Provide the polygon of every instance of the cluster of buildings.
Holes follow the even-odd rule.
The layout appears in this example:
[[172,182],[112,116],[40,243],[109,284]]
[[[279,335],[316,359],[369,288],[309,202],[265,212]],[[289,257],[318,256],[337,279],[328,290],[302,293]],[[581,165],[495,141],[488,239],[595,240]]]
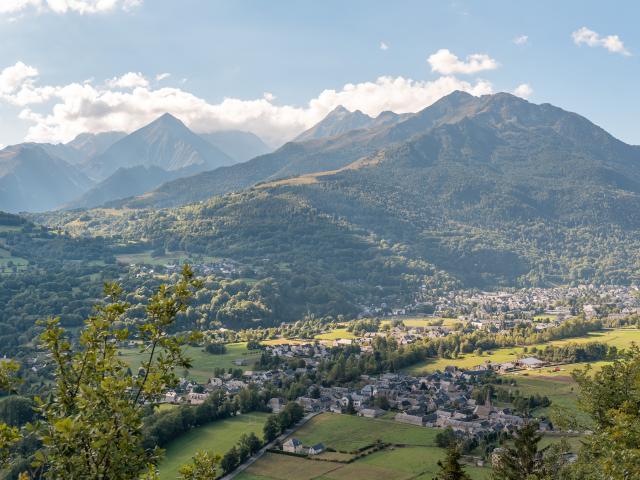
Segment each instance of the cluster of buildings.
[[517,318],[532,319],[541,314],[551,316],[560,321],[571,316],[583,314],[587,317],[626,315],[640,313],[640,290],[639,286],[582,285],[573,287],[533,288],[493,292],[488,292],[473,290],[457,290],[435,295],[425,293],[429,290],[424,286],[423,293],[418,294],[414,303],[400,308],[392,308],[386,304],[361,306],[361,316],[404,315],[427,310],[431,311],[434,316],[459,316],[464,320]]
[[[208,262],[207,263],[195,262],[190,264],[195,273],[202,276],[213,276],[225,278],[234,278],[238,276],[240,267],[238,263],[230,259],[219,259],[219,260]],[[182,264],[168,264],[164,265],[164,269],[167,274],[180,273],[182,269]]]

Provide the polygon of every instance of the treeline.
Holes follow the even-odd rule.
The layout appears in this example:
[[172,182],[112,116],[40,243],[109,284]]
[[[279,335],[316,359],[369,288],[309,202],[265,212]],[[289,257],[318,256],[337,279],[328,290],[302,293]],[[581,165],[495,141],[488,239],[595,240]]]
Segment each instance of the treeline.
[[616,346],[610,346],[603,342],[575,343],[571,342],[560,346],[548,345],[543,349],[531,350],[539,358],[546,361],[556,363],[565,363],[588,362],[603,360],[614,360],[618,355],[618,350]]
[[269,416],[264,426],[263,431],[264,437],[267,442],[270,442],[277,438],[279,435],[298,422],[304,417],[304,411],[301,405],[293,401],[288,403],[281,412]]
[[259,410],[266,411],[266,398],[254,388],[246,388],[230,399],[220,390],[213,391],[202,404],[196,406],[184,405],[154,413],[146,417],[143,430],[145,449],[152,449],[157,446],[163,447],[171,441],[195,427],[207,424],[217,420],[231,417],[239,413],[246,413]]

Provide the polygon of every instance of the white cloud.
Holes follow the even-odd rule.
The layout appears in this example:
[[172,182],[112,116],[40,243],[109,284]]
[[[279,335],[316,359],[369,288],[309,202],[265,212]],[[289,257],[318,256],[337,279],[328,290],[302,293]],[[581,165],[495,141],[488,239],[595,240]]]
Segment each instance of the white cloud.
[[159,73],[161,74],[157,74],[155,78],[158,82],[166,79],[170,77],[172,75],[169,73]]
[[41,6],[41,0],[2,0],[0,3],[0,14],[15,13],[31,7],[37,8]]
[[32,9],[39,12],[48,11],[60,14],[71,12],[82,14],[91,14],[108,12],[116,9],[129,10],[142,4],[144,0],[0,0],[0,14],[13,13],[21,12],[25,10]]
[[474,54],[467,56],[466,60],[462,60],[447,49],[441,49],[428,57],[428,62],[431,66],[431,70],[445,75],[459,74],[473,74],[481,71],[497,69],[499,65],[494,59],[485,54]]
[[579,46],[584,44],[590,47],[602,47],[613,53],[618,53],[629,57],[631,54],[625,47],[623,42],[618,35],[614,35],[602,36],[596,32],[585,27],[582,27],[572,33],[572,37],[575,44]]
[[140,87],[148,87],[149,83],[147,79],[140,73],[133,72],[129,72],[119,77],[115,77],[106,81],[106,85],[112,88],[124,88],[124,89]]
[[[37,70],[22,64],[21,69],[29,73],[25,80],[10,82],[12,89],[0,96],[0,100],[25,107],[20,114],[20,118],[32,123],[26,139],[32,141],[67,142],[82,132],[132,131],[153,120],[165,112],[172,113],[197,132],[209,132],[218,130],[239,129],[253,132],[273,144],[283,143],[319,121],[339,104],[352,111],[358,109],[374,117],[386,109],[400,113],[419,111],[455,90],[463,90],[475,95],[492,93],[492,85],[486,81],[467,82],[452,76],[442,76],[432,81],[421,81],[400,77],[382,76],[373,81],[345,85],[339,89],[326,89],[302,106],[274,104],[275,97],[267,91],[262,98],[252,99],[226,98],[221,103],[210,103],[180,88],[167,87],[155,88],[148,84],[126,89],[119,87],[125,77],[139,81],[143,76],[139,73],[112,79],[104,83],[73,83],[65,85],[38,85],[33,76]],[[116,87],[108,85],[114,80]]]
[[521,35],[514,38],[513,41],[516,45],[524,45],[528,43],[528,39],[530,38],[526,35]]
[[514,89],[513,94],[522,98],[527,99],[533,94],[533,90],[532,88],[529,84],[523,83]]
[[379,48],[384,51],[388,50],[389,48],[388,44],[381,40]]
[[19,61],[19,62],[0,71],[0,95],[13,93],[16,90],[26,81],[38,75],[38,70]]

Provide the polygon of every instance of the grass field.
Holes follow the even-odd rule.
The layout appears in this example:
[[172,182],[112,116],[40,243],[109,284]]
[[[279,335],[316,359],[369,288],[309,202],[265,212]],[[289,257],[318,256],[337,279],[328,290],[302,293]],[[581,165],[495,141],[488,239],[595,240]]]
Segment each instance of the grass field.
[[159,465],[159,474],[160,480],[173,480],[179,478],[178,471],[180,466],[189,462],[192,456],[199,450],[223,454],[236,444],[242,434],[254,432],[262,438],[262,429],[268,415],[267,413],[250,413],[212,423],[192,430],[176,439],[166,447],[165,457]]
[[396,320],[402,321],[405,326],[410,327],[423,327],[438,324],[442,321],[442,326],[450,327],[458,323],[462,323],[459,319],[435,317],[417,316],[406,317],[402,316],[388,318],[382,321],[382,325],[389,324]]
[[164,265],[168,263],[182,264],[189,261],[208,262],[213,262],[221,259],[217,257],[198,255],[190,255],[185,252],[178,251],[174,252],[168,252],[167,254],[160,256],[151,256],[152,250],[149,250],[144,252],[127,254],[121,254],[116,256],[117,262],[125,264],[131,264]]
[[[222,355],[213,355],[204,351],[202,347],[185,347],[186,354],[192,361],[193,366],[189,371],[189,377],[201,382],[206,382],[212,376],[215,368],[240,368],[244,370],[250,370],[260,356],[260,352],[249,352],[246,347],[245,343],[227,344],[227,352]],[[133,368],[139,366],[142,359],[147,357],[145,354],[141,354],[138,348],[121,349],[121,358]],[[234,366],[233,361],[237,359],[245,359],[248,365],[242,366]]]
[[321,442],[336,450],[351,451],[373,443],[379,439],[385,442],[425,446],[433,446],[438,429],[423,428],[396,422],[392,420],[380,419],[369,419],[361,417],[328,413],[324,413],[313,418],[295,433],[295,437],[302,441],[306,446]]
[[323,334],[316,335],[314,339],[321,340],[327,340],[348,339],[354,339],[357,337],[353,333],[349,332],[346,328],[336,328],[331,331]]
[[[486,352],[482,355],[468,354],[455,359],[435,359],[422,362],[411,367],[408,372],[415,374],[422,374],[444,369],[448,365],[454,365],[460,368],[468,369],[488,362],[495,363],[502,363],[515,360],[520,356],[526,355],[522,347],[510,347],[497,349],[490,352]],[[572,338],[549,342],[550,345],[561,345],[569,343],[585,343],[597,341],[621,348],[628,348],[633,343],[640,344],[640,329],[632,328],[614,329],[599,332],[594,332],[582,337]],[[544,369],[526,372],[531,376],[568,376],[574,369],[584,367],[584,363],[562,365],[559,372],[554,372],[550,369]],[[607,362],[592,362],[592,367],[597,368]],[[546,344],[537,344],[536,348],[544,348]],[[532,346],[528,346],[530,351]]]
[[[322,442],[328,447],[338,450],[349,451],[369,445],[379,439],[389,443],[406,445],[377,452],[348,464],[329,461],[317,461],[294,457],[274,454],[268,454],[236,478],[243,480],[364,480],[379,478],[394,480],[404,480],[413,479],[430,480],[437,470],[437,461],[444,457],[445,451],[435,446],[434,439],[439,430],[397,423],[392,420],[370,419],[352,416],[325,413],[314,417],[293,435],[307,445]],[[489,477],[489,469],[468,466],[467,471],[474,480],[483,480]]]

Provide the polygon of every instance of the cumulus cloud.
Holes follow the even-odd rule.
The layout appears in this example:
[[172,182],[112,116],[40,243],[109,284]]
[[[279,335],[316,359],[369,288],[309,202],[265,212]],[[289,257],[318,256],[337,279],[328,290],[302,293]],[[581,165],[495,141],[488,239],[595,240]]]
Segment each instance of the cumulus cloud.
[[38,70],[19,61],[19,62],[0,71],[0,95],[5,94],[10,94],[19,88],[23,83],[29,79],[38,75]]
[[631,54],[625,47],[623,42],[618,35],[614,35],[602,36],[596,32],[585,27],[582,27],[572,33],[572,37],[575,44],[579,46],[584,44],[590,47],[601,47],[613,53],[618,53],[629,57]]
[[147,87],[149,84],[148,80],[140,73],[129,72],[119,77],[115,77],[106,81],[106,85],[112,88],[123,88],[125,89],[139,87]]
[[0,0],[0,14],[13,13],[22,12],[29,9],[40,12],[48,11],[60,14],[71,12],[82,14],[89,14],[102,13],[118,9],[128,10],[142,4],[144,0]]
[[529,84],[523,83],[514,89],[513,94],[520,97],[527,99],[533,94],[533,90],[531,86]]
[[276,97],[267,92],[259,99],[226,98],[218,103],[211,103],[181,88],[171,87],[155,88],[141,81],[146,78],[140,73],[127,74],[102,83],[72,83],[65,85],[39,85],[35,77],[37,69],[20,63],[18,76],[10,72],[7,90],[0,94],[0,100],[24,107],[19,117],[31,123],[26,139],[30,141],[67,142],[82,132],[133,131],[168,111],[181,119],[196,132],[210,132],[218,130],[238,129],[253,132],[274,145],[283,143],[319,121],[339,104],[352,111],[358,109],[374,117],[386,109],[400,113],[419,111],[455,90],[461,90],[477,95],[492,93],[492,85],[485,80],[465,81],[452,76],[443,76],[431,81],[423,81],[400,77],[382,76],[373,81],[345,85],[338,89],[326,89],[302,106],[274,104]]
[[157,74],[155,78],[158,82],[166,79],[170,77],[172,75],[169,73],[159,73],[161,74]]
[[388,50],[389,48],[388,44],[381,40],[379,48],[384,51]]
[[431,70],[445,75],[462,74],[472,74],[487,70],[492,70],[498,68],[499,64],[489,56],[485,54],[475,54],[469,55],[464,61],[447,49],[441,49],[428,57],[428,62],[431,66]]
[[526,35],[521,35],[516,37],[515,37],[513,41],[516,45],[524,45],[528,43],[528,38],[530,38]]

